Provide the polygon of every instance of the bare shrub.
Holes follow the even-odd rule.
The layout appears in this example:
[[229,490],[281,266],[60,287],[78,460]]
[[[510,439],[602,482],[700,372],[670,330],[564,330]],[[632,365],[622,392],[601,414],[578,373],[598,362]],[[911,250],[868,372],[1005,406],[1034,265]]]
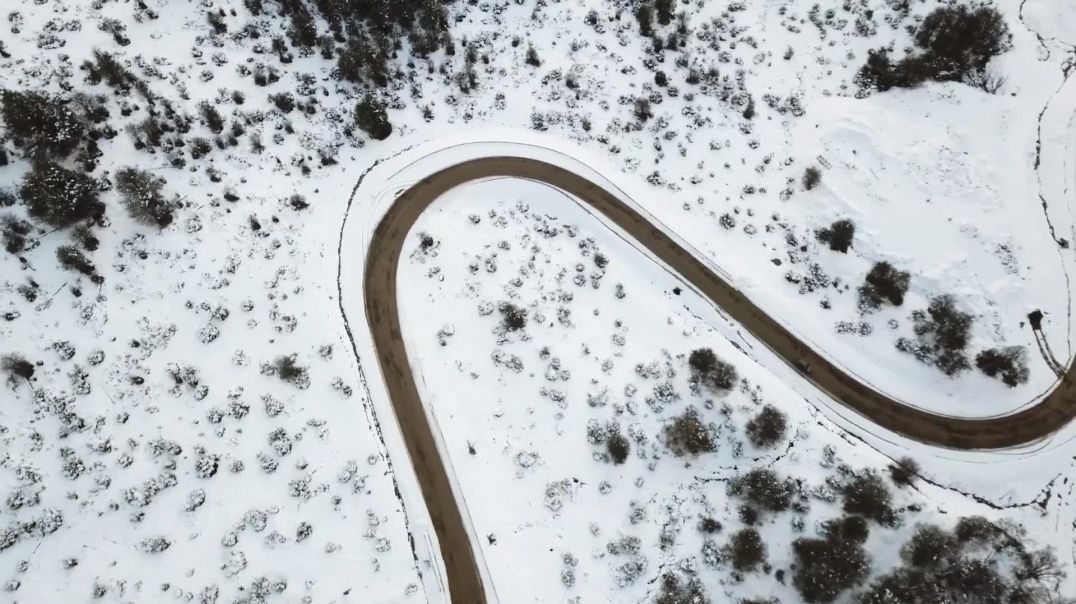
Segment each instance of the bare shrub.
[[809,191],[814,189],[817,185],[821,183],[822,177],[821,172],[816,166],[811,166],[805,169],[802,179],[802,182],[804,189]]

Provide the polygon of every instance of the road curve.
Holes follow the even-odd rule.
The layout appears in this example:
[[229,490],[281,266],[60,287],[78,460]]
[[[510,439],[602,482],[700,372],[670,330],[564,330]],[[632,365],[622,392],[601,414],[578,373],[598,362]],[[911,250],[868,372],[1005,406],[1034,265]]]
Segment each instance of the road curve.
[[422,212],[448,190],[473,180],[492,177],[517,177],[543,182],[571,194],[629,235],[789,364],[808,363],[812,372],[804,377],[837,401],[886,429],[923,443],[954,449],[998,449],[1031,443],[1053,434],[1076,416],[1076,372],[1071,365],[1046,398],[1013,414],[980,419],[956,417],[931,413],[894,399],[862,383],[812,349],[614,193],[569,170],[533,158],[504,156],[469,160],[444,169],[421,180],[398,196],[376,227],[368,247],[364,280],[365,310],[380,368],[439,542],[453,603],[486,603],[486,595],[460,507],[455,499],[445,460],[441,459],[432,427],[421,400],[402,337],[397,298],[397,270],[408,233]]

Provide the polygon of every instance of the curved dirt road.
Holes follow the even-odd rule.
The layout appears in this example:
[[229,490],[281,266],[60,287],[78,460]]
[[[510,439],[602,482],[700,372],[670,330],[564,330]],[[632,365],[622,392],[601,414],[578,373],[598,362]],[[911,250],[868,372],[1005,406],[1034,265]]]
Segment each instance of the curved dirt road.
[[995,449],[1030,443],[1050,435],[1076,416],[1076,372],[1071,366],[1052,392],[1037,404],[1010,415],[981,419],[962,418],[933,414],[897,401],[863,384],[823,358],[640,214],[610,191],[566,169],[535,159],[520,157],[488,157],[464,162],[434,173],[410,187],[396,199],[374,231],[368,250],[364,285],[366,313],[382,373],[436,533],[447,574],[452,602],[479,603],[487,599],[464,520],[417,388],[402,338],[397,302],[397,269],[407,235],[420,214],[443,193],[466,182],[486,177],[516,177],[539,181],[563,190],[606,217],[681,276],[789,364],[808,363],[812,371],[806,378],[836,401],[889,430],[924,443],[955,449]]

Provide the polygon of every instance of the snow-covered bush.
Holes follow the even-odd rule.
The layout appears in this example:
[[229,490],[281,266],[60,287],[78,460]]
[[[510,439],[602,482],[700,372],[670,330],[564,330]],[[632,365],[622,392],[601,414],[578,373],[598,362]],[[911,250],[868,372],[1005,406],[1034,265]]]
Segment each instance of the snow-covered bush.
[[35,162],[32,170],[25,176],[20,189],[20,194],[29,211],[30,215],[56,227],[67,227],[79,222],[94,222],[100,220],[105,214],[105,205],[99,201],[97,184],[87,175],[69,170],[51,161]]

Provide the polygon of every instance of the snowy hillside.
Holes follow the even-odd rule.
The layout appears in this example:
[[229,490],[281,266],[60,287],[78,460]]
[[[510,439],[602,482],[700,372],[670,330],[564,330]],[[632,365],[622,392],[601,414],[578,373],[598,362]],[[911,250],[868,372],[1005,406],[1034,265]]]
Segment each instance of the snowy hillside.
[[[0,601],[387,602],[446,601],[442,562],[391,408],[377,399],[379,368],[352,346],[367,333],[360,305],[343,312],[339,294],[362,279],[346,270],[365,250],[365,240],[339,241],[345,219],[367,234],[395,194],[443,162],[497,153],[502,139],[557,149],[608,177],[714,264],[763,309],[850,373],[909,404],[946,414],[979,418],[1011,412],[1042,398],[1072,358],[1071,282],[1076,224],[1072,216],[1075,8],[1071,2],[997,2],[1007,41],[974,81],[942,81],[878,91],[856,78],[872,50],[888,47],[893,61],[923,53],[915,34],[939,3],[866,0],[822,3],[758,2],[334,2],[327,0],[10,0],[0,44],[0,319]],[[1043,603],[1076,593],[1071,428],[1017,451],[959,452],[922,446],[871,426],[820,394],[683,284],[562,193],[522,180],[469,183],[438,200],[415,227],[398,279],[404,338],[466,504],[488,578],[500,601],[908,601],[883,581],[943,574]],[[861,551],[871,563],[838,593],[809,596],[795,578],[805,559],[854,559]],[[882,261],[907,274],[900,302],[863,303],[872,270]],[[945,293],[964,325],[955,366],[927,309]],[[737,368],[729,387],[709,385],[690,355],[705,348]],[[900,548],[915,537],[947,550],[913,574]],[[888,469],[905,456],[918,462],[918,476],[903,476]],[[989,377],[989,350],[1017,363]],[[849,247],[837,245],[842,219],[855,225]]]

